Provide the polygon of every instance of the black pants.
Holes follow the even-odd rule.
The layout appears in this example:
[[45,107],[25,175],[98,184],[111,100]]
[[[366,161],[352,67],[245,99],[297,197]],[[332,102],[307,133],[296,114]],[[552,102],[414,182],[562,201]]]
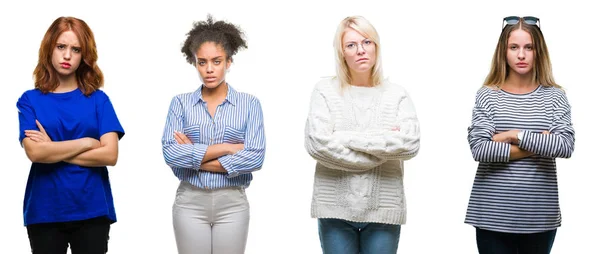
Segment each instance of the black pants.
[[554,230],[537,233],[527,234],[505,233],[486,230],[476,228],[477,245],[480,254],[549,254],[553,245],[556,233],[556,229]]
[[27,230],[33,254],[65,254],[70,244],[72,254],[105,254],[108,250],[108,246],[109,232],[111,221],[104,216],[85,220],[68,222],[52,223],[44,223],[28,225]]

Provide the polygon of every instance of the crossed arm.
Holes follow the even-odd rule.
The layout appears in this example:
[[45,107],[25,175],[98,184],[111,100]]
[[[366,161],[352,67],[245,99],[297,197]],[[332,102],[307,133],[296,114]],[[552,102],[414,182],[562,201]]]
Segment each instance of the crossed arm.
[[[216,144],[208,146],[208,147],[200,165],[200,169],[206,171],[218,173],[226,173],[228,172],[222,165],[217,158],[227,155],[231,155],[236,153],[239,151],[244,149],[244,144],[231,144],[223,143],[221,144]],[[184,134],[176,131],[174,134],[175,139],[178,144],[193,144],[189,138]]]
[[52,141],[39,121],[36,120],[36,124],[39,130],[26,130],[25,133],[26,138],[23,139],[22,144],[25,149],[26,154],[30,161],[37,163],[55,163],[63,161],[69,163],[87,167],[115,166],[118,156],[118,135],[114,132],[109,132],[101,136],[99,140],[88,137],[65,141]]

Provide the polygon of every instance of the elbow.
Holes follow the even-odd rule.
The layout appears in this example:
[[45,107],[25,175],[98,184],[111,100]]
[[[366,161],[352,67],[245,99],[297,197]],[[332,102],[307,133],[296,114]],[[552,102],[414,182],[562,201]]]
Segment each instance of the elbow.
[[115,154],[115,155],[109,157],[106,163],[107,166],[116,166],[118,159],[118,155]]

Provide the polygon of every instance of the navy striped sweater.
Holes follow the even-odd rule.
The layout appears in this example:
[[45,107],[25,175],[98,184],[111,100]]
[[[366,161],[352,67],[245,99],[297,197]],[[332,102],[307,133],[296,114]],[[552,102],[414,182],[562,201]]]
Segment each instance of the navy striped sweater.
[[[512,233],[534,233],[556,229],[561,223],[555,158],[570,158],[574,148],[574,130],[571,123],[570,106],[564,91],[559,88],[540,86],[532,92],[525,94],[514,94],[501,90],[483,87],[478,91],[472,117],[472,123],[468,130],[468,140],[474,159],[479,162],[468,206],[465,223],[487,230]],[[534,155],[521,159],[509,161],[510,144],[492,141],[492,135],[513,129],[524,130],[524,135],[518,147],[534,153]],[[550,134],[542,134],[543,131],[550,131]]]

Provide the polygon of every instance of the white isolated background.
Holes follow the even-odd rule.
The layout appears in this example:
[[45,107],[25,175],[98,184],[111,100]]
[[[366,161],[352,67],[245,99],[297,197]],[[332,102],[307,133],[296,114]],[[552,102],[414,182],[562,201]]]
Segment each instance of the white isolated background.
[[576,132],[576,147],[572,158],[557,160],[563,223],[558,232],[552,253],[590,253],[596,249],[599,223],[597,219],[600,169],[594,159],[598,150],[597,119],[599,84],[597,77],[600,41],[597,30],[600,24],[591,5],[578,0],[556,3],[545,1],[424,1],[406,2],[388,1],[214,1],[126,1],[112,2],[90,1],[13,1],[0,3],[0,84],[2,88],[0,106],[2,151],[0,229],[1,253],[30,253],[26,230],[22,223],[23,194],[30,164],[18,142],[18,123],[16,101],[24,91],[33,88],[32,76],[41,39],[52,21],[60,16],[75,16],[86,21],[96,36],[100,66],[105,75],[105,91],[110,97],[126,133],[120,144],[119,164],[109,168],[118,220],[111,228],[109,253],[176,253],[171,218],[171,209],[178,181],[163,160],[160,141],[170,100],[174,95],[195,90],[201,84],[194,68],[186,63],[179,49],[194,21],[205,19],[208,13],[239,25],[245,31],[249,48],[237,54],[226,80],[238,90],[256,95],[263,105],[267,141],[266,161],[247,191],[251,209],[251,221],[246,253],[321,253],[316,220],[309,217],[315,161],[304,151],[304,127],[311,92],[319,77],[335,75],[332,41],[337,24],[348,15],[362,15],[372,22],[380,34],[385,76],[409,90],[417,109],[422,131],[421,149],[419,155],[405,164],[405,187],[408,205],[408,223],[402,227],[398,253],[476,253],[475,230],[463,222],[477,163],[473,161],[466,138],[475,94],[487,74],[504,17],[511,15],[533,15],[539,18],[549,48],[556,80],[565,88],[572,107],[573,122]]

